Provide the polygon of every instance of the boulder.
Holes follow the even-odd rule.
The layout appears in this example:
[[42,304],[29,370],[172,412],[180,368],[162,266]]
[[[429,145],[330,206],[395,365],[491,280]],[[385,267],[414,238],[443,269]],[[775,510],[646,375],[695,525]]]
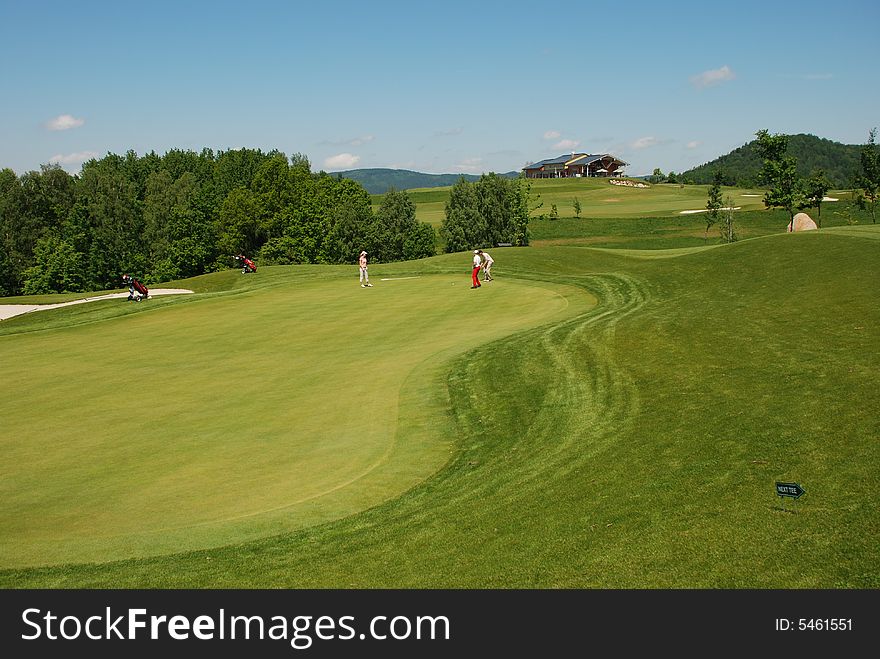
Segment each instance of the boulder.
[[801,231],[814,230],[818,228],[813,219],[807,213],[797,213],[787,227],[788,232],[796,231],[795,232]]

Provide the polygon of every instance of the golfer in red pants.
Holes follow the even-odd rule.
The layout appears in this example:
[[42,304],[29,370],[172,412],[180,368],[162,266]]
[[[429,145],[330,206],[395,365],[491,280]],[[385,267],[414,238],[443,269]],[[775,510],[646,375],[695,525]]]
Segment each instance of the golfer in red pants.
[[482,262],[481,254],[479,249],[474,250],[473,264],[472,277],[472,284],[471,289],[478,288],[482,285],[481,284],[478,278],[478,274],[480,270]]

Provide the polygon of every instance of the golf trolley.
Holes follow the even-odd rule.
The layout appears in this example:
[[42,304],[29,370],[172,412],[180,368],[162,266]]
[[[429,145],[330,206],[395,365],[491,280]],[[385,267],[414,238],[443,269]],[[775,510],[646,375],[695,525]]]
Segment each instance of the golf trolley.
[[147,287],[141,283],[138,279],[125,274],[123,277],[123,282],[129,286],[129,290],[128,301],[134,301],[139,302],[149,297],[149,292]]
[[232,257],[242,265],[242,273],[244,274],[256,272],[256,266],[253,260],[248,258],[243,255],[239,255]]

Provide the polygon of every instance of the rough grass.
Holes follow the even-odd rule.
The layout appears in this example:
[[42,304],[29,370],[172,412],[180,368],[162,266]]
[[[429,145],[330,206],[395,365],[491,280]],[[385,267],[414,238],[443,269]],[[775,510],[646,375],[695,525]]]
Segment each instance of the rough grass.
[[[482,344],[459,356],[440,355],[428,377],[401,406],[397,424],[442,429],[453,449],[445,468],[399,496],[346,518],[268,537],[199,551],[113,562],[0,571],[0,583],[7,587],[473,587],[876,588],[880,523],[877,377],[880,372],[880,291],[873,285],[880,259],[876,229],[858,228],[769,237],[705,249],[679,249],[660,258],[567,246],[496,250],[497,287],[483,289],[473,316],[491,324],[496,314],[480,313],[488,298],[517,280],[540,288],[520,288],[527,301],[544,290],[580,288],[599,298],[598,307]],[[395,274],[459,273],[468,255],[452,255],[395,267]],[[783,507],[775,495],[775,480],[800,481],[808,494]],[[435,302],[453,294],[451,285]]]

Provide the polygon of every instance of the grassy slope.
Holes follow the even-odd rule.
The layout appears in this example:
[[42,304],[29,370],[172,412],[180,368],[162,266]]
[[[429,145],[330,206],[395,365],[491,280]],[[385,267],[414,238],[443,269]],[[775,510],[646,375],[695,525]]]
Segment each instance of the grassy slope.
[[[698,246],[718,243],[718,226],[707,229],[704,214],[681,214],[682,211],[705,209],[708,186],[657,184],[645,189],[611,185],[607,180],[595,179],[530,180],[532,216],[530,231],[531,245],[571,245],[655,249]],[[785,232],[790,216],[783,210],[764,210],[762,189],[722,188],[725,198],[729,195],[740,210],[735,212],[735,222],[740,239]],[[808,209],[808,213],[824,227],[843,226],[854,220],[870,224],[868,213],[851,205],[851,191],[832,191],[828,194],[842,203],[825,202],[820,211]],[[439,229],[444,219],[450,188],[433,188],[407,191],[416,206],[416,217]],[[580,217],[576,217],[572,202],[577,198],[582,206]],[[553,204],[557,206],[558,220],[548,219]],[[374,210],[378,209],[382,195],[373,195]]]
[[[641,255],[568,247],[497,250],[499,286],[480,293],[500,291],[512,278],[585,288],[599,297],[601,305],[574,318],[480,346],[444,369],[456,432],[455,454],[447,467],[401,497],[342,520],[260,540],[205,551],[111,563],[0,572],[0,585],[12,586],[567,587],[876,587],[880,457],[876,442],[880,412],[875,389],[880,366],[877,288],[870,285],[880,264],[880,234],[870,227],[769,237],[711,249]],[[784,511],[774,494],[774,480],[797,480],[809,493]],[[453,267],[450,256],[404,267],[438,271]],[[417,398],[402,406],[401,424],[419,424]]]
[[[266,268],[246,280],[258,290],[208,297],[54,331],[31,331],[5,337],[0,344],[7,380],[17,383],[14,394],[0,400],[2,468],[0,491],[0,563],[9,566],[128,557],[220,544],[335,519],[394,496],[437,470],[448,458],[449,434],[397,427],[398,407],[404,386],[424,392],[423,406],[434,410],[444,402],[433,398],[431,358],[455,353],[544,320],[587,297],[566,298],[544,286],[511,284],[480,300],[467,287],[467,275],[438,275],[402,282],[378,282],[372,291],[358,288],[348,268],[325,268],[323,278],[308,277],[319,269]],[[143,311],[149,303],[133,305],[118,301],[95,303],[97,318],[109,308]],[[49,323],[39,315],[66,317],[67,309],[41,312],[23,320]],[[493,323],[468,323],[475,311],[492,315]],[[29,328],[26,321],[3,328]]]
[[[531,213],[534,218],[550,215],[552,205],[556,204],[559,217],[575,217],[572,201],[577,198],[582,206],[581,217],[602,218],[640,217],[650,214],[661,216],[678,215],[679,211],[705,208],[708,186],[682,186],[666,184],[653,185],[646,189],[611,185],[606,179],[539,179],[531,181],[532,207],[542,204]],[[451,188],[418,189],[406,191],[417,207],[416,218],[439,228],[445,216],[445,207]],[[763,208],[760,196],[744,196],[749,195],[763,195],[763,191],[725,188],[723,193],[732,195],[735,205],[747,209]],[[377,210],[383,195],[373,195],[373,208]]]

